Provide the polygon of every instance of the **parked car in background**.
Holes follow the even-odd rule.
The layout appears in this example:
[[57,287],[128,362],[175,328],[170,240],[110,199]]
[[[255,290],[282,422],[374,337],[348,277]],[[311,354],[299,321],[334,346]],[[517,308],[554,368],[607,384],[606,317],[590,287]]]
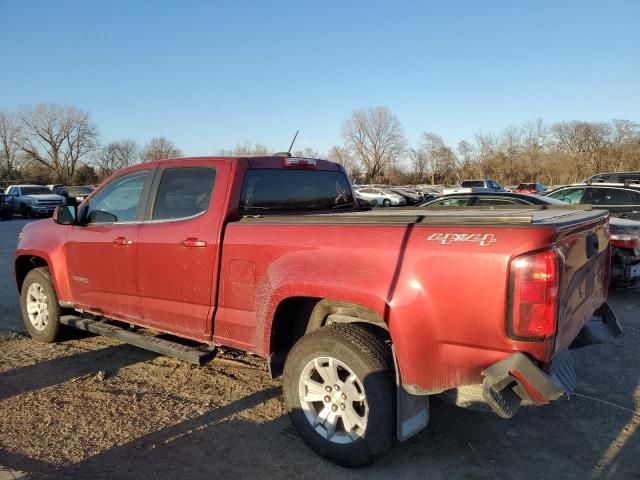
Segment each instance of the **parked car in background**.
[[440,185],[436,185],[423,184],[414,186],[415,189],[423,193],[423,194],[427,194],[433,196],[433,197],[442,195],[442,191],[447,187]]
[[56,207],[65,203],[64,197],[55,194],[49,189],[42,185],[13,185],[9,186],[6,193],[12,196],[13,211],[20,214],[25,218],[30,218],[34,216],[51,216]]
[[404,197],[407,205],[414,205],[423,201],[424,199],[422,194],[414,190],[404,187],[392,187],[388,189],[392,192]]
[[91,186],[57,186],[53,188],[53,193],[63,196],[67,201],[67,203],[71,203],[75,201],[78,204],[82,202],[95,188]]
[[640,183],[640,172],[612,172],[610,173],[600,173],[593,175],[583,182],[589,184],[596,183]]
[[630,184],[626,185],[617,183],[599,183],[591,184],[583,183],[562,187],[545,194],[546,196],[572,204],[590,204],[597,208],[602,208],[610,211],[612,216],[634,220],[640,220],[640,185]]
[[545,190],[545,186],[540,183],[522,183],[515,187],[512,191],[516,193],[535,194],[542,194]]
[[406,205],[406,200],[403,196],[381,187],[364,187],[356,191],[356,196],[371,202],[375,202],[378,206],[386,206],[384,207]]
[[353,191],[354,197],[357,201],[359,206],[362,207],[369,208],[378,207],[378,203],[377,200],[373,199],[368,199],[363,197],[359,195],[357,191]]
[[418,207],[481,207],[504,206],[531,205],[566,205],[566,202],[556,200],[546,197],[534,196],[526,194],[507,192],[479,192],[477,193],[460,193],[445,196],[419,204]]
[[490,192],[504,192],[508,191],[496,181],[491,179],[485,179],[483,180],[466,180],[461,183],[460,187],[449,188],[442,190],[442,195],[446,195],[458,193],[467,193]]
[[13,199],[11,195],[0,193],[0,220],[10,220],[13,216]]
[[[631,286],[640,282],[640,222],[618,218],[610,217],[612,281],[617,286]],[[511,193],[479,193],[475,194],[460,194],[448,196],[421,204],[420,207],[431,208],[454,207],[462,208],[467,207],[485,207],[489,208],[522,205],[567,205],[563,201],[545,196]]]

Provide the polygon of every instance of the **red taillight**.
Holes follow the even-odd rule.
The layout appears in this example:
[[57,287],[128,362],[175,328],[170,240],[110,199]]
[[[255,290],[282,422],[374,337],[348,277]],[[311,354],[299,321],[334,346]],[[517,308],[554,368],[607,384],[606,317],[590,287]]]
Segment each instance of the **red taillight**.
[[634,250],[638,249],[640,245],[640,237],[635,235],[623,234],[611,234],[610,241],[611,245],[616,247]]
[[558,286],[558,259],[555,250],[551,250],[542,252],[520,256],[512,261],[511,266],[509,285],[509,306],[507,328],[509,336],[514,339],[529,341],[540,341],[554,335],[556,329]]

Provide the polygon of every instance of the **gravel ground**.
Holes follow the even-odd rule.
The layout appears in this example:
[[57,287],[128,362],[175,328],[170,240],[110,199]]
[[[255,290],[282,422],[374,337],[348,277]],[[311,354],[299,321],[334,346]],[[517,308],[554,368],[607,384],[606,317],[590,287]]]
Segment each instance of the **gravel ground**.
[[433,400],[429,428],[405,444],[397,444],[387,456],[371,467],[354,470],[342,469],[318,458],[298,438],[285,415],[278,381],[270,380],[262,359],[225,351],[204,367],[197,367],[104,338],[69,331],[59,344],[38,345],[23,335],[11,273],[11,260],[17,234],[24,220],[0,223],[0,332],[0,378],[0,468],[26,471],[30,478],[100,479],[123,478],[234,478],[354,478],[508,479],[587,478],[640,479],[640,415],[632,413],[640,409],[640,365],[636,356],[640,338],[639,299],[638,290],[612,291],[611,302],[626,331],[615,343],[578,350],[574,355],[579,379],[576,396],[543,408],[525,408],[509,422],[492,415],[459,409]]

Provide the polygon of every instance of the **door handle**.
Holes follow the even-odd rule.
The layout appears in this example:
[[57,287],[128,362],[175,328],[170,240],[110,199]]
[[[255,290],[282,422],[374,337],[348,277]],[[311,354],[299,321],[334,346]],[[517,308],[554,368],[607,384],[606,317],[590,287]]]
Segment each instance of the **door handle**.
[[132,245],[133,243],[133,241],[124,237],[118,237],[113,240],[113,244],[123,246]]
[[181,242],[181,245],[185,247],[191,248],[198,247],[205,247],[207,244],[207,242],[196,238],[187,238]]

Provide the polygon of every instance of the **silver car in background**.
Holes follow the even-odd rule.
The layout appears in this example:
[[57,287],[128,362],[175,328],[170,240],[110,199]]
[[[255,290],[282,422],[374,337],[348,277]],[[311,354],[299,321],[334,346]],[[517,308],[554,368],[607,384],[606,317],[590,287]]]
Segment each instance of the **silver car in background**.
[[356,198],[363,199],[368,202],[374,202],[379,206],[386,206],[384,207],[406,205],[406,199],[401,195],[399,195],[387,189],[379,187],[364,187],[356,190],[355,193]]

